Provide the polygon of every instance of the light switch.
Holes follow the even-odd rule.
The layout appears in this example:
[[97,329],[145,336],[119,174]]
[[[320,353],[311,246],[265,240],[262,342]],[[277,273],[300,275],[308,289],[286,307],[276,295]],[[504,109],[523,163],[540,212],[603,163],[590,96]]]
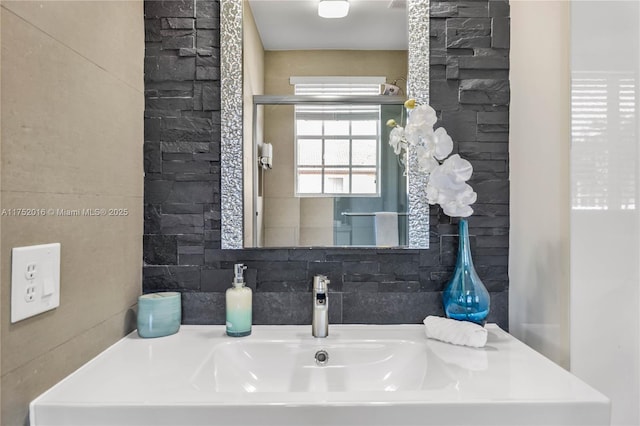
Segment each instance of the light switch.
[[50,296],[54,294],[55,292],[55,286],[56,288],[55,281],[51,278],[46,277],[44,278],[43,291],[43,296]]

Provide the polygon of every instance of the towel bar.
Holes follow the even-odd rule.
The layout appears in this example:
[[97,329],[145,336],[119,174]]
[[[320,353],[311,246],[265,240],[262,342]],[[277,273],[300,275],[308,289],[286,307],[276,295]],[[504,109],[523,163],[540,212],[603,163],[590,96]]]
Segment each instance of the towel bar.
[[[375,213],[371,212],[370,213],[364,212],[341,212],[341,215],[346,216],[375,216]],[[398,213],[399,216],[405,216],[408,214],[406,213]]]

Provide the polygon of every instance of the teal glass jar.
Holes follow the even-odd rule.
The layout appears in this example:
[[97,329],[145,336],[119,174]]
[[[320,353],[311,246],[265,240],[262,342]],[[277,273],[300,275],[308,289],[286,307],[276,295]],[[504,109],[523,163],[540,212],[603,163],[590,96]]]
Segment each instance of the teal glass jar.
[[489,293],[477,274],[473,265],[469,240],[468,221],[462,218],[459,223],[459,241],[456,266],[452,277],[445,289],[442,296],[445,314],[448,318],[473,322],[483,326],[490,311],[490,297]]
[[181,322],[181,293],[177,292],[161,292],[157,293],[152,293],[139,296],[138,301],[137,326],[138,336],[145,338],[150,338],[166,336],[174,334],[179,330]]

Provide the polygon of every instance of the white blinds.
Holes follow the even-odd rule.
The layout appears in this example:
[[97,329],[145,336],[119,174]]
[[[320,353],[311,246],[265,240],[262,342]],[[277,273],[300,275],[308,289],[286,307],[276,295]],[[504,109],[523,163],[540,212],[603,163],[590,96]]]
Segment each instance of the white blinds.
[[[296,105],[296,119],[307,120],[377,120],[379,117],[380,106],[376,105]],[[369,83],[299,83],[295,85],[295,95],[313,95],[336,96],[346,95],[359,96],[374,96],[380,94],[380,85]]]

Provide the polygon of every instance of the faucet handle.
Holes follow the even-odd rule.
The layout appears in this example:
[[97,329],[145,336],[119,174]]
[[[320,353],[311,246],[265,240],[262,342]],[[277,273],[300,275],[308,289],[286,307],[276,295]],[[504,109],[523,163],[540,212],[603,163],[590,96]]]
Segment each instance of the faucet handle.
[[326,287],[330,282],[326,276],[322,275],[316,275],[313,282],[314,288],[317,291],[326,291]]
[[330,282],[326,276],[322,275],[315,275],[313,281],[313,300],[312,335],[315,337],[328,337],[328,327],[329,321],[328,314],[329,304],[328,306],[329,298],[327,286]]

